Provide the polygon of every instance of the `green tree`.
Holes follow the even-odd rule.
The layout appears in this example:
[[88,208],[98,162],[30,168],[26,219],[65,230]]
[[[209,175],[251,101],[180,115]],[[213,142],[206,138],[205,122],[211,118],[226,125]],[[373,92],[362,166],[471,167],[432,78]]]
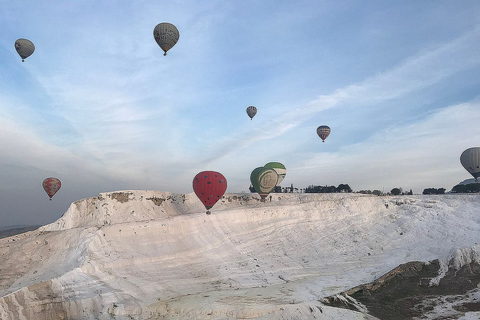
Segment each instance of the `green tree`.
[[393,195],[398,195],[402,194],[402,189],[400,188],[394,188],[389,192]]
[[444,194],[446,190],[447,189],[441,188],[438,189],[434,188],[426,188],[428,189],[424,189],[423,192],[424,195],[433,194]]
[[341,193],[342,192],[351,193],[352,191],[352,190],[348,184],[340,184],[336,189],[336,191]]

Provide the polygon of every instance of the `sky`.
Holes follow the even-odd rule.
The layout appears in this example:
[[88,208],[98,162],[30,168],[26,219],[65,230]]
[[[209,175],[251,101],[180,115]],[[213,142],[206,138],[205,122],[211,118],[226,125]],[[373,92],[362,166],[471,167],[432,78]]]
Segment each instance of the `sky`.
[[[471,177],[459,162],[462,150],[480,145],[480,2],[476,1],[216,1],[106,1],[96,0],[60,1],[0,1],[0,226],[47,224],[59,218],[72,202],[104,192],[124,190],[155,190],[190,194],[194,175],[203,170],[219,171],[227,178],[229,193],[248,192],[251,171],[272,161],[282,162],[288,170],[282,186],[337,185],[346,183],[355,191],[376,189],[387,192],[396,187],[422,194],[424,188],[450,188]],[[165,56],[154,40],[153,29],[161,21],[174,24],[180,32],[179,42]],[[17,38],[27,38],[35,44],[35,52],[22,63],[13,46]],[[49,202],[41,182],[48,177],[58,177],[63,187]],[[323,144],[315,132],[319,125],[330,125],[331,133]],[[257,106],[258,114],[251,121],[245,111],[249,105]]]

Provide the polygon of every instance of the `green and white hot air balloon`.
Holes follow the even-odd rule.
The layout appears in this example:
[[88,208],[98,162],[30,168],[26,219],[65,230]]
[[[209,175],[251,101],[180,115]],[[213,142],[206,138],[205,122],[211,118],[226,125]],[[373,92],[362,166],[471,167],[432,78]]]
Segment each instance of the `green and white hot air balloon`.
[[252,184],[255,189],[261,197],[262,201],[266,197],[272,192],[277,184],[278,179],[278,175],[274,169],[270,168],[262,167],[258,167],[251,172],[250,179]]
[[277,187],[282,182],[286,175],[286,168],[282,163],[278,162],[269,162],[263,167],[274,169],[276,172],[278,176]]

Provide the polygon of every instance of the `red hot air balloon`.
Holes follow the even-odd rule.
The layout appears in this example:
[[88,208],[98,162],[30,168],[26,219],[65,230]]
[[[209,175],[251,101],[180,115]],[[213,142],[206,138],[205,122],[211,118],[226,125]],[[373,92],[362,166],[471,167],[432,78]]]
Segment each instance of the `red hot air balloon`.
[[221,173],[213,171],[203,171],[198,173],[193,180],[193,187],[194,191],[197,196],[202,202],[207,210],[206,214],[210,214],[210,210],[215,204],[223,195],[227,188],[227,182],[225,177]]
[[61,187],[61,183],[59,179],[51,177],[44,179],[44,180],[42,184],[45,191],[49,197],[50,199],[48,200],[52,200],[52,198],[58,191]]

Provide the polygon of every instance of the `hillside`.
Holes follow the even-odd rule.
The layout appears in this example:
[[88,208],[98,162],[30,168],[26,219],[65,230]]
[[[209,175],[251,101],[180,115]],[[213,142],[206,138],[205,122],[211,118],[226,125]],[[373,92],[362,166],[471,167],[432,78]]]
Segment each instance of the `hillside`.
[[[273,319],[375,319],[358,301],[350,305],[361,306],[358,312],[327,305],[329,298],[350,299],[351,289],[380,279],[398,266],[413,261],[429,262],[438,259],[438,268],[426,287],[437,286],[450,270],[459,270],[468,265],[479,265],[477,242],[480,234],[479,195],[408,196],[382,197],[353,194],[273,194],[270,202],[261,203],[257,194],[228,194],[206,215],[203,207],[194,194],[175,194],[152,191],[118,191],[76,201],[57,222],[32,231],[0,240],[0,319]],[[464,308],[451,317],[468,319],[479,312]],[[472,291],[472,300],[478,294]]]

